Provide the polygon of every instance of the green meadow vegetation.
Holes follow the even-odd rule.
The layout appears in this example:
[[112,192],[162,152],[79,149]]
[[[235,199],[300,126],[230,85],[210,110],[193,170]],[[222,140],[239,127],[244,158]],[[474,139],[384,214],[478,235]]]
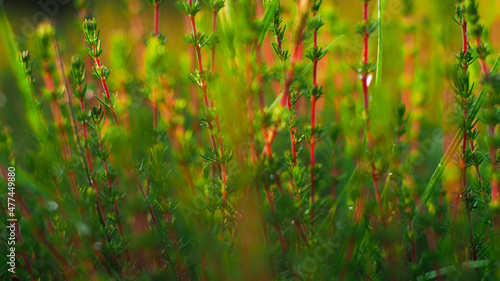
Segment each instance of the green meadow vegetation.
[[421,280],[500,280],[500,74],[500,0],[448,0],[432,1],[394,0],[150,0],[76,1],[46,0],[24,5],[0,0],[0,203],[2,207],[0,280]]

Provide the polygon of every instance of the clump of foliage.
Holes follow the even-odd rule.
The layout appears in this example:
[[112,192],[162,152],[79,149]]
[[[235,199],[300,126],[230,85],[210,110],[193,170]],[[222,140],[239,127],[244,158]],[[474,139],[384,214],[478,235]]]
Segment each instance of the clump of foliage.
[[[7,183],[9,167],[16,168],[16,274],[9,273],[4,262],[0,274],[3,280],[192,280],[500,280],[499,179],[500,139],[498,135],[500,79],[497,72],[500,62],[489,43],[476,0],[442,1],[435,8],[455,13],[454,20],[445,20],[454,37],[447,43],[443,34],[433,37],[427,21],[417,21],[420,6],[413,0],[402,1],[401,14],[383,17],[391,11],[384,1],[363,0],[346,3],[317,0],[178,0],[177,5],[161,0],[121,1],[131,12],[142,6],[142,14],[130,13],[131,30],[115,36],[109,19],[96,12],[94,17],[81,17],[94,9],[85,1],[76,1],[78,36],[65,35],[60,23],[41,22],[27,45],[19,46],[5,12],[0,6],[0,31],[14,79],[15,102],[17,123],[8,118],[0,117],[0,183]],[[454,62],[445,70],[446,58],[428,56],[434,52],[417,40],[422,37],[455,50]],[[345,8],[363,12],[359,17],[342,19]],[[2,209],[7,214],[7,194],[0,193]],[[429,93],[453,92],[451,100]],[[454,109],[439,115],[434,114],[441,106]],[[2,249],[9,247],[4,227]],[[170,16],[180,23],[167,25]],[[419,56],[419,48],[425,49],[426,55]]]

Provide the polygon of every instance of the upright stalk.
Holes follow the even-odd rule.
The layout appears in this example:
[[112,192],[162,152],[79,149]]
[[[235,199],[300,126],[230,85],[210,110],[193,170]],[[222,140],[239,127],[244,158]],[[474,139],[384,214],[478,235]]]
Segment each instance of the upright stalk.
[[[487,88],[487,98],[484,104],[485,109],[487,113],[487,117],[485,121],[488,126],[488,133],[490,138],[493,139],[495,135],[495,128],[499,122],[498,118],[493,118],[496,115],[495,106],[499,103],[496,97],[498,92],[498,84],[494,83],[496,74],[491,72],[487,65],[486,60],[490,53],[487,47],[481,39],[484,28],[479,22],[480,18],[478,11],[478,5],[476,0],[471,0],[467,6],[466,13],[470,26],[470,33],[474,40],[475,44],[475,49],[479,60],[482,76],[483,89]],[[489,150],[491,170],[490,182],[491,186],[491,203],[495,205],[499,203],[499,193],[498,170],[496,163],[496,148],[494,142],[490,140],[488,150]]]
[[102,65],[100,60],[100,56],[102,52],[101,45],[101,41],[99,40],[99,36],[100,32],[97,28],[97,24],[95,19],[86,19],[83,25],[84,29],[84,32],[88,46],[85,46],[90,56],[94,59],[95,65],[93,69],[95,76],[100,80],[105,93],[105,98],[106,106],[110,109],[115,125],[119,128],[119,123],[114,107],[113,102],[107,83],[107,79],[111,71],[106,67]]
[[154,36],[158,36],[159,30],[159,22],[160,4],[161,4],[160,1],[156,1],[154,5],[155,17],[154,23],[155,21],[154,30]]
[[[376,30],[376,25],[368,21],[368,13],[369,7],[368,2],[371,0],[362,0],[363,4],[363,22],[356,27],[357,31],[363,38],[363,53],[361,67],[358,71],[361,76],[363,95],[366,124],[366,131],[369,149],[373,152],[373,140],[370,129],[369,93],[369,87],[372,77],[372,67],[369,63],[369,37]],[[380,190],[379,191],[378,177],[375,165],[374,160],[370,158],[369,163],[371,171],[371,175],[374,187],[376,199],[381,214],[383,211]]]
[[[192,30],[192,34],[191,43],[194,45],[197,59],[198,71],[198,75],[194,79],[198,85],[202,90],[204,103],[208,113],[206,124],[210,132],[210,140],[213,151],[218,151],[218,161],[217,165],[220,169],[220,174],[222,182],[222,205],[223,213],[225,213],[227,202],[227,161],[223,141],[223,137],[220,128],[220,116],[216,112],[212,117],[212,113],[214,106],[214,101],[209,99],[209,93],[206,78],[207,74],[203,66],[203,62],[202,58],[201,49],[207,42],[203,33],[198,32],[195,17],[201,8],[198,1],[188,0],[183,6],[184,13],[188,16]],[[213,0],[208,2],[213,14],[212,24],[212,28],[211,69],[212,74],[215,70],[215,45],[218,43],[215,35],[217,24],[217,14],[224,6],[224,0]]]
[[318,1],[314,1],[312,7],[312,18],[308,23],[309,28],[312,29],[313,37],[313,48],[309,50],[306,56],[312,61],[313,67],[313,86],[309,96],[311,103],[311,127],[310,148],[310,173],[311,193],[310,197],[311,221],[312,222],[314,218],[313,211],[315,200],[316,181],[315,168],[316,163],[315,158],[315,147],[317,139],[316,124],[316,103],[323,93],[322,88],[318,86],[317,78],[318,66],[318,62],[326,53],[320,48],[318,48],[318,31],[323,25],[321,18],[317,14],[322,1]]
[[[467,146],[467,137],[468,131],[464,129],[461,148],[461,153],[462,155],[460,163],[460,168],[461,174],[460,172],[461,191],[465,190],[467,185],[467,179],[466,174],[467,170],[466,163],[466,157],[465,157]],[[460,22],[461,26],[462,34],[462,51],[465,57],[467,55],[468,51],[467,27],[467,23],[464,17],[463,18],[464,14],[462,14],[462,21]],[[458,212],[458,208],[460,200],[461,192],[456,195],[455,209],[454,211],[453,222],[455,222]],[[468,113],[467,108],[467,100],[463,100],[464,104],[463,114],[464,118],[464,122],[463,126],[466,127],[467,117]],[[463,70],[465,73],[468,72],[468,63],[463,63]],[[463,10],[465,1],[461,4]]]
[[97,141],[100,149],[100,153],[102,157],[102,161],[105,169],[105,175],[106,181],[108,185],[110,195],[112,199],[113,207],[119,231],[122,238],[124,238],[123,228],[121,222],[120,215],[118,210],[118,206],[116,200],[115,201],[113,182],[114,176],[111,174],[109,165],[107,159],[104,155],[108,154],[108,153],[104,145],[103,139],[101,134],[100,129],[96,131],[97,137]]
[[[104,211],[103,205],[100,198],[100,192],[95,177],[92,176],[94,172],[92,156],[89,147],[90,145],[88,137],[88,115],[85,106],[84,100],[86,92],[87,86],[85,83],[85,67],[82,58],[79,56],[74,56],[72,59],[71,77],[74,83],[73,90],[75,97],[79,100],[80,108],[80,112],[77,116],[81,123],[83,129],[84,143],[86,162],[84,157],[83,160],[87,174],[89,183],[94,189],[96,196],[97,211],[103,223],[104,228],[107,220],[106,214]],[[75,124],[75,132],[80,149],[81,147],[78,134],[76,127],[76,121]],[[71,98],[69,92],[67,97]],[[60,66],[63,66],[62,62]],[[82,153],[82,158],[83,157],[83,150]]]
[[[306,24],[307,15],[308,15],[313,1],[301,1],[300,3],[306,3],[302,5],[298,5],[298,10],[295,22],[296,29],[293,31],[292,54],[290,58],[288,71],[284,70],[283,94],[280,100],[280,106],[287,107],[291,114],[293,112],[292,104],[290,96],[290,89],[295,73],[295,68],[301,57],[301,45],[304,39],[304,27]],[[282,45],[284,36],[285,28],[276,29],[280,24],[282,20],[278,12],[275,16],[272,28],[276,38],[276,45],[275,52],[277,53],[281,60],[286,61],[290,53],[283,51]],[[270,132],[265,140],[265,146],[263,151],[263,155],[271,156],[272,149],[271,148],[278,130],[278,123],[275,123]],[[294,134],[294,130],[293,126],[290,126],[291,145],[293,160],[293,165],[295,166],[297,158],[296,141]],[[293,116],[291,116],[289,120],[290,125],[293,123]]]
[[[158,88],[155,84],[152,87],[152,100],[151,100],[153,108],[153,124],[154,144],[158,143],[157,142],[158,115],[158,101],[157,96]],[[154,30],[153,37],[159,37],[159,26],[160,6],[162,1],[158,0],[150,0],[149,2],[153,5],[154,9]],[[146,194],[148,194],[150,189],[150,176],[148,173],[148,177],[146,183]],[[152,153],[150,150],[150,164],[152,160]]]
[[[100,79],[106,94],[106,100],[107,104],[100,100],[105,106],[109,107],[112,113],[115,126],[120,128],[117,116],[116,116],[112,102],[111,96],[110,96],[106,80],[110,73],[110,71],[106,67],[101,65],[99,58],[102,52],[101,46],[101,42],[99,38],[100,32],[97,28],[97,22],[93,19],[86,19],[83,25],[83,28],[87,44],[85,46],[89,55],[94,59],[96,66],[93,70],[96,77]],[[138,175],[135,175],[137,184],[144,199],[148,198],[143,185]],[[159,226],[159,224],[154,213],[152,206],[148,206],[148,208],[152,221],[155,226]],[[128,157],[132,173],[135,173],[131,155],[128,153]],[[165,253],[168,258],[168,252],[165,246]]]
[[[72,155],[70,146],[68,140],[67,132],[64,127],[63,118],[58,100],[58,95],[54,80],[54,73],[52,61],[54,59],[54,54],[51,49],[53,46],[55,36],[55,32],[53,28],[50,24],[43,24],[39,26],[37,31],[39,43],[42,55],[42,75],[45,85],[45,87],[51,95],[50,100],[52,114],[56,124],[62,151],[63,159],[68,162]],[[77,200],[79,198],[76,175],[74,170],[69,170],[68,175],[73,194]]]
[[[470,86],[468,66],[473,60],[468,48],[468,40],[467,21],[465,15],[466,7],[465,0],[458,4],[455,20],[460,25],[462,33],[462,51],[457,57],[459,61],[457,72],[453,75],[454,88],[457,104],[457,110],[462,112],[460,123],[463,134],[461,143],[460,168],[460,187],[457,192],[454,212],[453,217],[453,223],[455,223],[462,194],[465,196],[465,205],[469,228],[470,243],[474,246],[474,240],[471,216],[471,207],[469,204],[469,192],[467,189],[467,169],[470,165],[467,161],[469,155],[467,149],[468,146],[469,134],[473,128],[473,123],[469,118],[470,109],[474,102],[474,96],[472,86]],[[472,251],[473,260],[477,260],[476,250],[473,246]]]

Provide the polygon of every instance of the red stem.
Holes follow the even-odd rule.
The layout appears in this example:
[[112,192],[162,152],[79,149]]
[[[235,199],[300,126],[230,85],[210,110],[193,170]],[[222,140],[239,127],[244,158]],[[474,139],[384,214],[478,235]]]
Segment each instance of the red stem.
[[[468,136],[468,132],[465,127],[462,143],[462,156],[460,165],[461,167],[461,183],[462,187],[461,192],[457,194],[454,213],[453,222],[455,223],[458,212],[459,203],[460,199],[460,193],[465,191],[467,187],[467,176],[466,153]],[[467,54],[468,52],[467,23],[465,19],[465,14],[464,12],[462,23],[463,54]],[[469,226],[469,230],[470,242],[474,244],[474,239],[473,232],[471,216],[469,206],[466,205],[466,209]],[[468,112],[466,108],[463,112],[464,116],[464,127],[466,126],[468,117]],[[476,261],[477,257],[475,249],[473,247],[472,252],[473,260]],[[468,70],[468,63],[463,66],[464,71],[467,72]],[[466,201],[468,201],[469,195],[466,191],[465,193]],[[467,100],[464,100],[465,107],[467,106]],[[465,1],[462,2],[465,3]]]
[[[369,147],[371,149],[373,149],[373,141],[370,129],[369,105],[368,80],[368,72],[363,71],[362,76],[362,83],[364,103],[364,107],[366,115],[366,128]],[[374,187],[376,200],[378,204],[380,213],[383,213],[382,205],[381,196],[378,184],[378,178],[375,165],[373,160],[370,160],[371,171],[371,175]],[[363,64],[366,65],[368,64],[369,38],[369,34],[366,30],[363,37],[364,44],[363,51]],[[368,1],[363,2],[363,20],[365,25],[368,25]]]
[[[116,115],[114,109],[109,91],[105,77],[102,77],[101,80],[104,90],[108,99],[110,110],[111,110],[116,127],[120,127],[117,116]],[[136,180],[139,187],[140,191],[144,198],[144,199],[148,198],[145,192],[144,187],[140,180],[138,176],[136,176]],[[151,216],[151,220],[153,221],[154,225],[159,226],[158,222],[155,215],[152,207],[148,205],[148,209]],[[94,58],[95,62],[98,69],[102,68],[101,67],[100,59],[97,57]],[[134,172],[133,166],[133,162],[130,153],[128,153],[128,156],[131,167],[132,167],[131,171]],[[166,248],[164,245],[164,249],[167,256],[169,256]],[[94,56],[96,51],[94,46],[93,45]]]
[[[71,149],[69,145],[66,131],[63,124],[63,120],[58,102],[54,94],[51,104],[51,109],[53,116],[58,128],[58,133],[61,144],[62,153],[65,160],[71,159]],[[46,60],[44,63],[44,70],[43,77],[45,85],[48,91],[52,93],[56,91],[52,75],[49,68],[49,64]],[[79,199],[79,195],[77,185],[76,176],[74,171],[70,170],[68,173],[68,177],[72,188],[72,191],[76,199]]]
[[[226,188],[227,174],[226,170],[227,166],[224,162],[221,169],[221,175],[223,183],[223,187],[222,192],[223,200],[222,205],[224,211],[226,204],[227,194]],[[204,103],[206,108],[211,108],[213,103],[208,97],[208,91],[206,81],[202,79],[201,82],[201,87],[203,91],[203,97]],[[198,64],[198,70],[203,78],[204,71],[201,53],[201,46],[196,44],[195,48]],[[193,33],[194,41],[197,42],[197,33],[196,22],[194,16],[190,15],[189,17]],[[217,147],[216,138],[212,132],[210,135],[211,144],[213,149],[217,151]],[[223,140],[221,136],[218,140],[219,140],[220,154],[222,158],[224,155]],[[212,51],[212,72],[215,65],[215,48]],[[213,32],[215,32],[217,18],[216,17],[216,12],[214,12],[213,27]],[[217,119],[216,123],[217,129],[220,133],[220,121],[217,115],[216,119]],[[208,122],[209,131],[213,132],[214,128],[212,122]],[[192,6],[193,5],[192,0],[188,0],[189,5]]]
[[[87,121],[83,119],[82,124],[84,133],[85,149],[86,156],[89,169],[91,176],[93,173],[93,163],[90,150],[89,147],[88,136]],[[94,178],[89,178],[96,194],[97,207],[97,211],[100,215],[101,216],[104,223],[106,223],[107,219],[107,217],[104,211],[103,205],[100,198],[99,187],[98,189],[97,183]],[[79,98],[80,104],[80,106],[81,112],[85,112],[85,106],[83,98]],[[81,90],[81,86],[79,86],[80,92]]]
[[154,35],[157,36],[158,36],[159,30],[159,17],[160,5],[160,1],[156,2],[154,7],[155,11],[155,26]]
[[[499,203],[499,198],[498,182],[493,173],[497,170],[496,163],[496,157],[494,147],[490,146],[489,150],[491,161],[491,183],[492,189],[491,193],[492,197],[491,203]],[[481,66],[481,70],[484,77],[490,76],[490,71],[483,56],[480,56],[479,58]],[[495,135],[495,127],[490,125],[489,128],[489,136],[492,137]],[[482,44],[481,39],[479,36],[475,38],[476,43],[476,47],[480,47]]]
[[[106,174],[106,179],[109,189],[111,196],[114,196],[112,195],[113,189],[113,184],[111,179],[109,178],[110,172],[107,160],[104,157],[103,162]],[[120,221],[120,217],[116,201],[113,197],[112,202],[113,200],[114,209],[118,226],[119,231],[122,238],[124,237],[122,225]],[[97,132],[97,135],[99,143],[100,148],[102,153],[105,153],[105,149],[100,132]]]
[[[156,87],[153,87],[152,93],[153,95],[152,99],[153,109],[153,125],[154,133],[155,135],[157,131],[158,113],[158,107],[156,97],[156,91],[157,91]],[[158,38],[159,28],[159,17],[160,3],[159,1],[155,3],[154,8],[154,36]],[[150,176],[148,173],[148,176],[146,184],[146,194],[150,193],[149,192],[150,186]],[[152,155],[150,151],[150,163],[152,159]],[[156,143],[156,135],[155,137],[155,145]]]
[[[499,184],[497,179],[494,174],[494,171],[496,171],[496,159],[495,148],[492,144],[491,146],[490,144],[489,151],[491,162],[491,171],[492,169],[491,176],[491,192],[492,198],[491,202],[494,203],[498,203],[499,197]],[[493,138],[495,134],[495,128],[493,125],[489,125],[489,138]],[[494,227],[496,227],[496,219],[494,215]]]
[[[285,69],[284,72],[284,86],[283,95],[280,101],[281,106],[288,106],[289,110],[291,110],[291,103],[289,94],[291,85],[295,71],[294,72],[296,62],[300,60],[301,54],[301,44],[304,39],[302,35],[297,39],[294,45],[294,50],[289,63],[290,68],[287,74]],[[271,146],[275,138],[277,131],[277,124],[275,124],[273,129],[270,135],[266,139],[265,149],[263,151],[263,155],[271,155]],[[292,128],[291,133],[292,150],[292,154],[294,157],[294,165],[296,162],[296,141],[292,134],[294,130]],[[277,36],[276,38],[278,47],[282,51],[281,47],[282,43]]]
[[[313,207],[315,202],[315,198],[316,178],[314,170],[315,166],[315,149],[316,139],[315,135],[316,119],[316,98],[314,95],[311,99],[311,129],[312,131],[310,143],[310,154],[311,176],[311,195],[310,199],[311,209],[311,224],[314,219],[313,211]],[[313,62],[313,87],[317,87],[317,73],[318,61],[316,58]],[[313,30],[314,49],[318,48],[318,33],[317,29]],[[316,10],[313,13],[313,18],[316,17]]]
[[[101,79],[100,79],[104,90],[109,103],[109,107],[111,111],[114,122],[117,128],[118,126],[119,128],[119,124],[117,116],[115,112],[114,107],[112,102],[110,93],[108,87],[107,82],[105,77],[101,77]],[[98,70],[102,69],[101,68],[101,65],[99,57],[95,57],[95,62]],[[93,47],[94,53],[95,55],[95,47]]]

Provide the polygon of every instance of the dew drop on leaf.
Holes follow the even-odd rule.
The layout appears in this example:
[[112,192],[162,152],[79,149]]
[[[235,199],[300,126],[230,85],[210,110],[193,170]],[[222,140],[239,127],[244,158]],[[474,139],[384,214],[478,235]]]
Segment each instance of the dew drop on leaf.
[[46,207],[49,212],[52,212],[57,210],[58,209],[58,205],[57,203],[53,201],[49,201],[48,203],[47,201],[47,205]]
[[371,74],[369,74],[367,78],[367,86],[371,86],[370,85],[372,81],[373,75]]

